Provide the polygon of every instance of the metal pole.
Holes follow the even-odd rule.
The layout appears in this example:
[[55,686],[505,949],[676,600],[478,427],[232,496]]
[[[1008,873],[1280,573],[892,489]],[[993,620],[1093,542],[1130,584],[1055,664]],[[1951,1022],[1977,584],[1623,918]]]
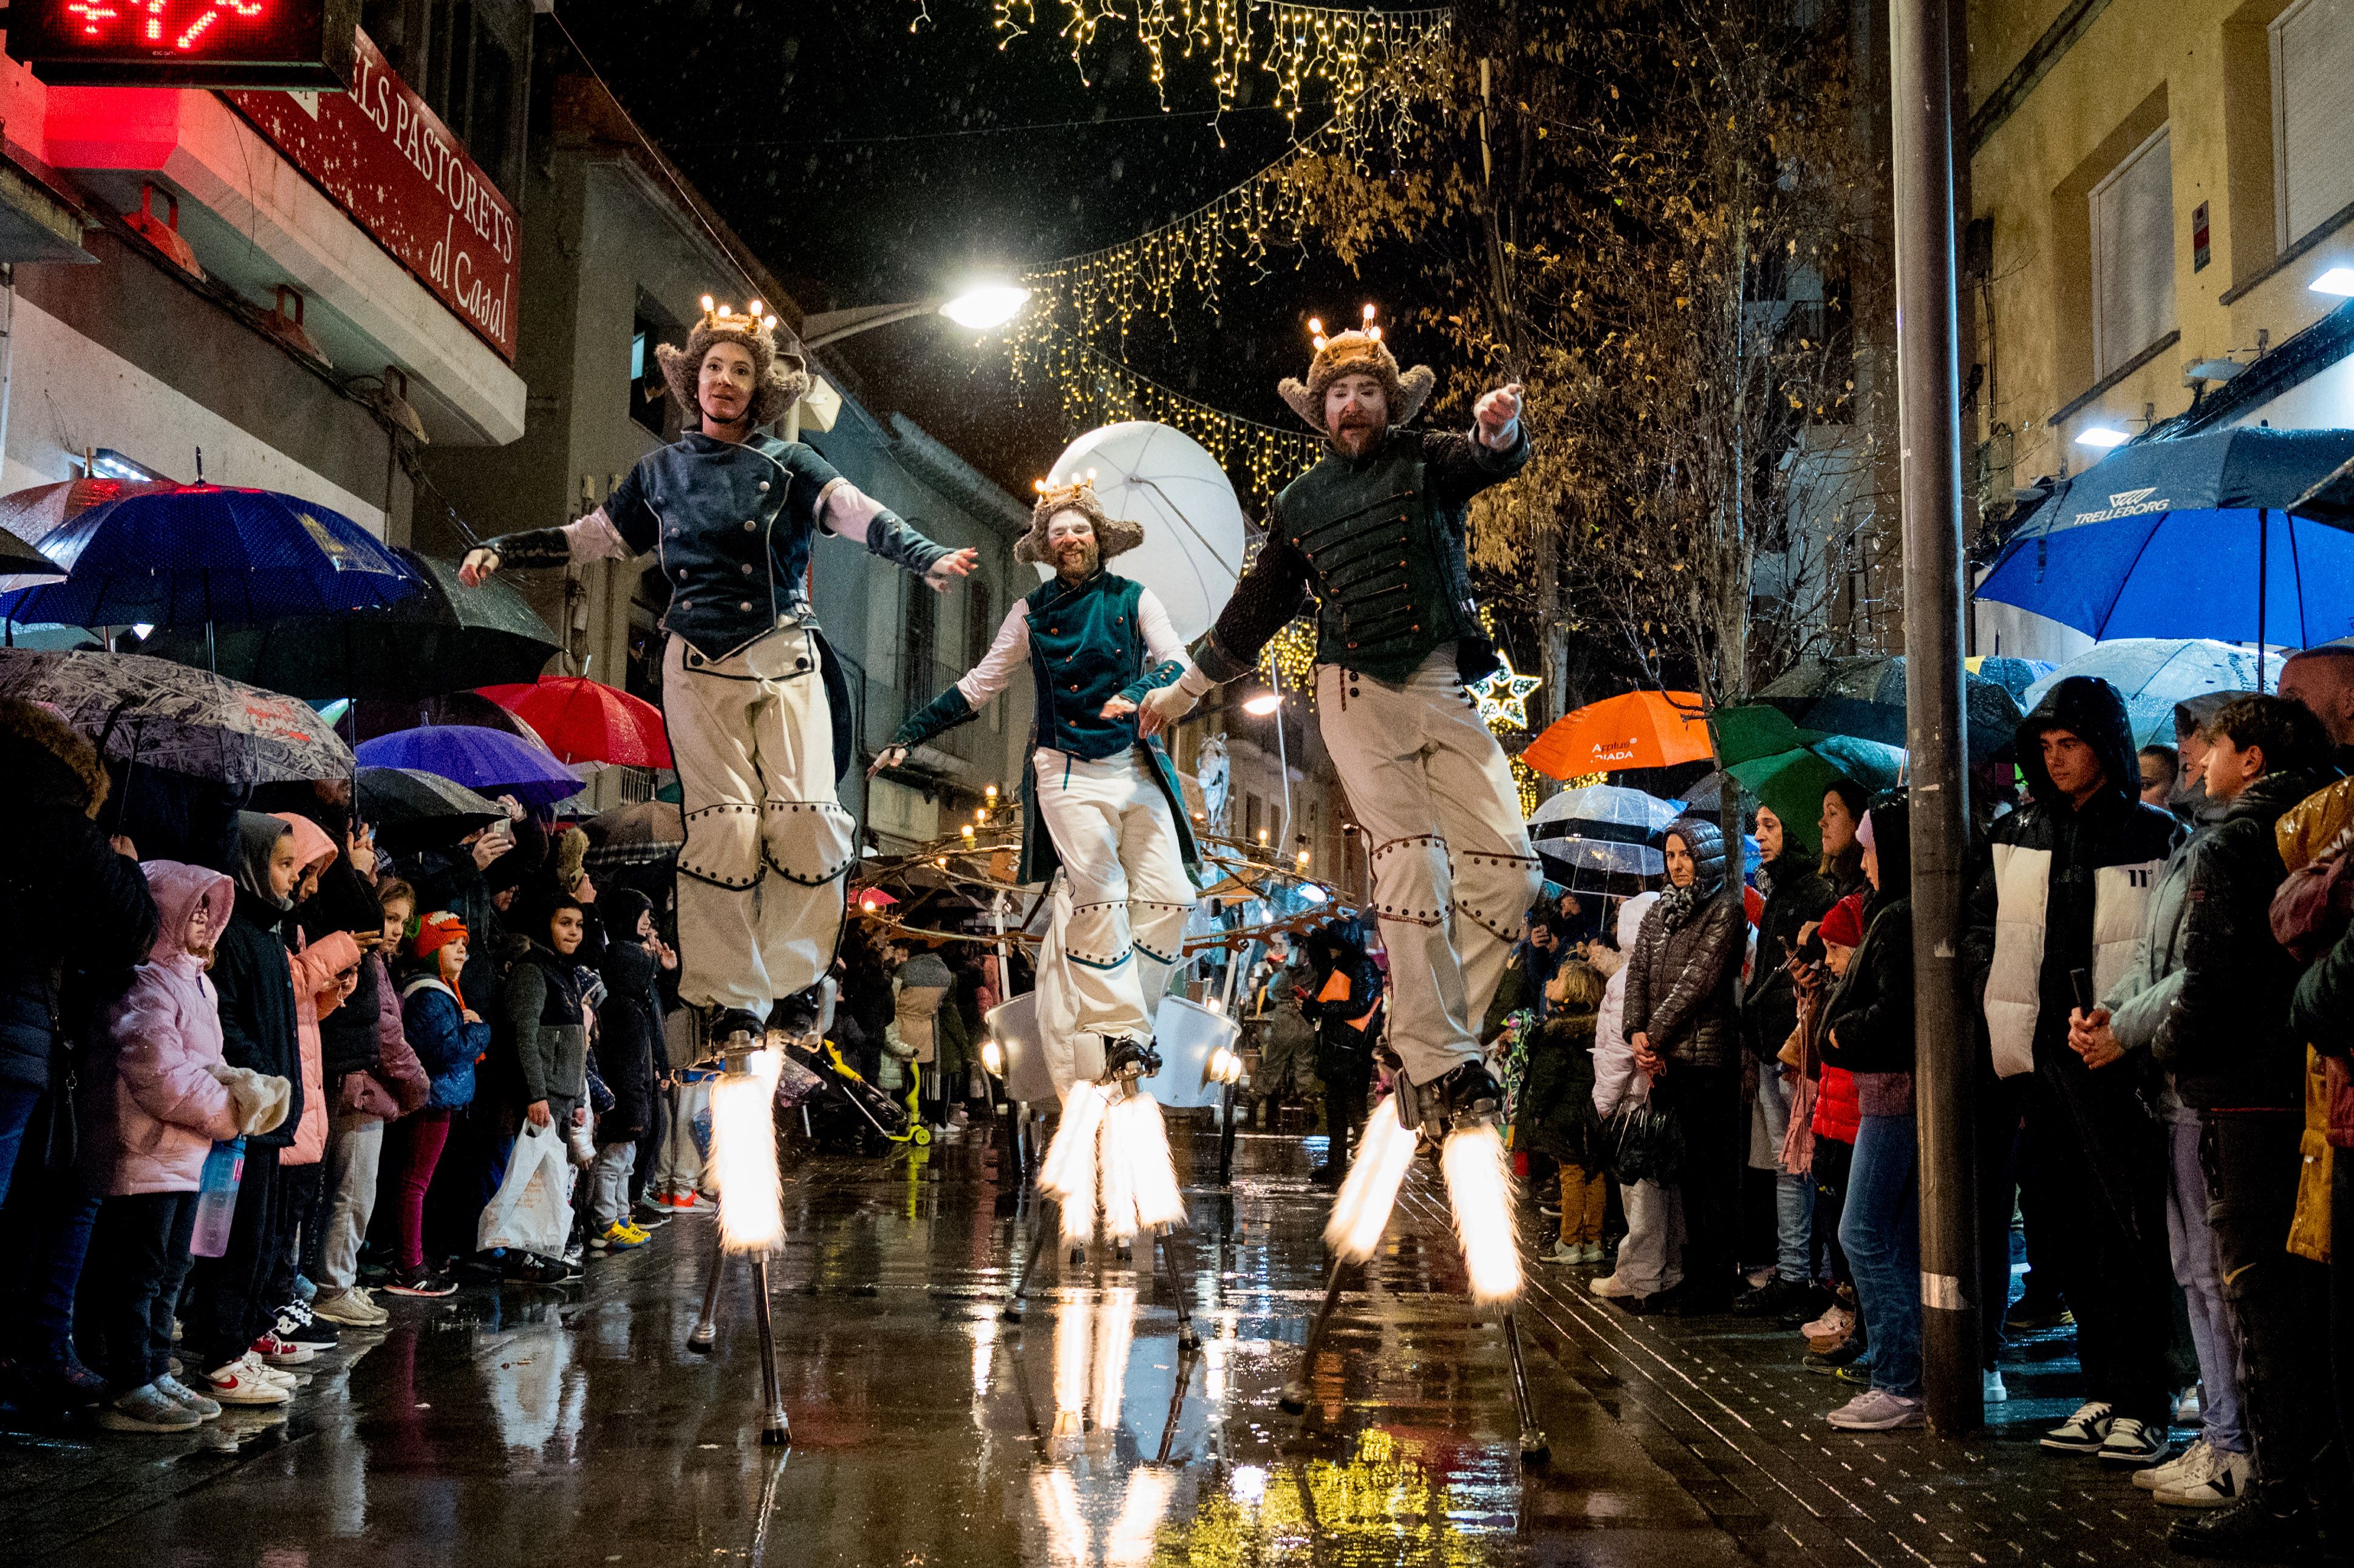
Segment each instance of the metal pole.
[[1953,1437],[1983,1424],[1971,1095],[1976,1054],[1959,955],[1968,842],[1967,752],[1962,726],[1962,535],[1950,0],[1892,0],[1893,174],[1908,715],[1925,1398],[1931,1430]]
[[2259,508],[2259,560],[2257,578],[2258,599],[2256,620],[2256,665],[2259,694],[2266,691],[2266,612],[2268,606],[2268,510]]
[[768,1255],[764,1251],[750,1254],[752,1280],[760,1351],[764,1408],[764,1425],[761,1441],[766,1446],[783,1446],[790,1443],[790,1430],[781,1395],[781,1380],[778,1365],[769,1286]]

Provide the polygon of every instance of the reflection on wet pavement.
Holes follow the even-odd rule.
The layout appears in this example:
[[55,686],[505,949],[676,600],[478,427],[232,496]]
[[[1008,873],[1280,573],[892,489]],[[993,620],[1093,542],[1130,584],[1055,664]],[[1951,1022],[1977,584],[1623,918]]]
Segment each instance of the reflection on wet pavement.
[[1181,1357],[1175,1311],[1143,1245],[1131,1265],[1101,1258],[1043,1279],[1020,1326],[996,1315],[1029,1213],[1002,1212],[982,1150],[949,1149],[915,1168],[817,1161],[794,1171],[786,1190],[790,1240],[771,1270],[794,1446],[785,1456],[760,1448],[757,1353],[743,1277],[732,1275],[712,1355],[687,1352],[711,1222],[683,1217],[643,1250],[602,1263],[572,1292],[471,1289],[443,1303],[389,1300],[394,1321],[322,1360],[289,1411],[233,1415],[185,1439],[24,1433],[0,1439],[0,1552],[73,1564],[352,1568],[412,1563],[1190,1564],[1716,1563],[1740,1559],[1736,1545],[1588,1393],[1540,1353],[1537,1396],[1555,1441],[1553,1467],[1523,1474],[1501,1335],[1469,1306],[1443,1213],[1405,1204],[1383,1251],[1344,1293],[1302,1423],[1276,1405],[1321,1287],[1323,1194],[1309,1185],[1298,1140],[1246,1138],[1232,1191],[1191,1187],[1195,1259],[1186,1287],[1204,1343]]

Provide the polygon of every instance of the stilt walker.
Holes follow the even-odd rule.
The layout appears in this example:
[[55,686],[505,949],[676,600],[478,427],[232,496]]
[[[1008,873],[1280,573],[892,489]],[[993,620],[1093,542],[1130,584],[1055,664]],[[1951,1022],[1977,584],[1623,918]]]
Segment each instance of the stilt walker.
[[1180,678],[1145,698],[1145,734],[1178,720],[1214,685],[1247,674],[1276,631],[1311,603],[1317,604],[1316,705],[1320,729],[1371,847],[1375,906],[1394,988],[1386,1042],[1401,1064],[1397,1093],[1374,1112],[1327,1228],[1334,1268],[1287,1404],[1304,1409],[1307,1380],[1341,1290],[1341,1269],[1372,1255],[1421,1131],[1443,1141],[1442,1167],[1476,1302],[1501,1307],[1527,1456],[1542,1455],[1511,1306],[1522,1287],[1500,1138],[1501,1092],[1484,1065],[1476,1034],[1541,881],[1506,758],[1465,687],[1499,668],[1470,592],[1464,534],[1470,499],[1517,472],[1529,459],[1517,385],[1493,389],[1477,399],[1468,434],[1442,434],[1408,428],[1436,384],[1427,366],[1401,372],[1367,306],[1364,330],[1317,336],[1309,377],[1279,384],[1285,401],[1327,440],[1324,456],[1278,494],[1267,518],[1268,539]]
[[[1040,1192],[1059,1202],[1063,1239],[1081,1248],[1093,1237],[1099,1200],[1108,1237],[1125,1247],[1143,1226],[1155,1230],[1187,1343],[1193,1338],[1174,1253],[1185,1214],[1158,1106],[1138,1085],[1160,1066],[1151,1044],[1154,1014],[1181,950],[1184,922],[1195,901],[1199,858],[1171,762],[1160,745],[1139,738],[1139,703],[1183,670],[1183,648],[1161,601],[1145,586],[1108,570],[1107,561],[1143,542],[1140,525],[1108,516],[1087,480],[1040,486],[1030,531],[1014,547],[1017,559],[1052,567],[1055,575],[1011,609],[983,661],[898,729],[874,770],[899,766],[915,745],[971,718],[1028,663],[1035,690],[1036,733],[1023,790],[1025,817],[1020,881],[1055,879],[1051,928],[1041,951],[1037,986],[1041,1045],[1065,1109],[1040,1175]],[[1048,1235],[1042,1220],[1006,1314],[1014,1319]],[[1101,1068],[1082,1065],[1081,1040],[1100,1041]]]
[[806,587],[812,542],[821,530],[856,541],[941,591],[976,566],[978,552],[941,547],[855,489],[810,447],[767,433],[811,384],[803,360],[776,345],[777,323],[756,300],[740,314],[707,297],[684,351],[663,344],[656,351],[670,394],[688,418],[689,433],[640,461],[601,506],[570,524],[504,535],[467,553],[461,577],[471,587],[504,567],[550,567],[655,553],[669,590],[662,703],[681,788],[684,832],[677,890],[683,1001],[703,1010],[726,1070],[714,1086],[713,1117],[721,1214],[700,1340],[708,1347],[721,1272],[730,1252],[750,1256],[762,1346],[767,1441],[786,1440],[766,1280],[766,1258],[782,1234],[771,1105],[778,1063],[761,1045],[771,1024],[797,1044],[812,1043],[822,1004],[817,985],[832,960],[845,911],[843,878],[857,856],[853,822],[836,795],[854,742],[847,683],[811,610]]

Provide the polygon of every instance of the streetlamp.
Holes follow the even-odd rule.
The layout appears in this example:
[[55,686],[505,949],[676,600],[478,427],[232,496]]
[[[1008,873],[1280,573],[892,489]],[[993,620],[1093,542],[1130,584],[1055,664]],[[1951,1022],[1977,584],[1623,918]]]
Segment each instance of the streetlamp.
[[[908,302],[864,307],[807,315],[801,320],[800,340],[805,354],[871,329],[936,313],[968,330],[987,331],[1013,321],[1032,296],[1030,289],[1005,282],[980,283],[952,296],[932,296]],[[784,437],[788,440],[799,440],[801,406],[798,402],[786,417]]]

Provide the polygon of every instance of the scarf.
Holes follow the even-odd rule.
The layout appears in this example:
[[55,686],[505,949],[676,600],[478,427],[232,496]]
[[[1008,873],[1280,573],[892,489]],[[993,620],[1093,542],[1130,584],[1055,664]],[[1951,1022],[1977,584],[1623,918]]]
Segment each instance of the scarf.
[[1661,893],[1658,907],[1668,929],[1676,930],[1689,924],[1702,906],[1703,900],[1696,885],[1669,887]]

